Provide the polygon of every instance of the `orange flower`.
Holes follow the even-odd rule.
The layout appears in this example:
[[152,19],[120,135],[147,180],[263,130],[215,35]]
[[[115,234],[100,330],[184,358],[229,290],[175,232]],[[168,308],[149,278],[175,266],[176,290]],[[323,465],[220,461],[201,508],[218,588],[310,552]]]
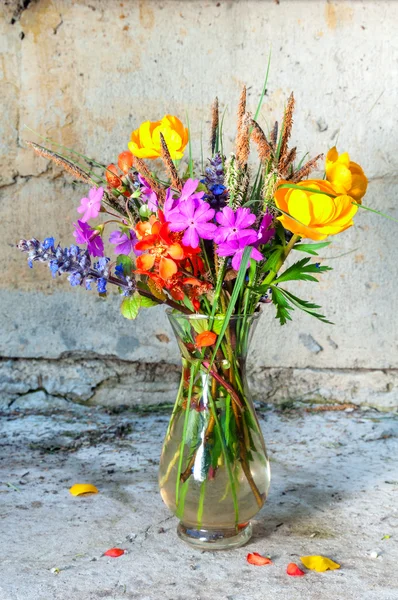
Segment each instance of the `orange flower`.
[[125,151],[120,154],[119,153],[118,161],[118,165],[122,172],[126,174],[127,174],[130,169],[132,168],[133,162],[133,156],[131,152],[129,151]]
[[118,174],[118,170],[115,164],[109,164],[105,172],[105,175],[108,185],[113,188],[117,188],[121,186],[122,185],[122,181]]
[[207,330],[204,331],[197,335],[196,340],[196,345],[198,348],[212,346],[215,342],[217,338],[217,336],[214,332]]
[[135,245],[135,249],[146,253],[138,257],[136,261],[137,268],[137,272],[146,273],[154,268],[162,280],[167,281],[177,273],[178,269],[176,261],[181,261],[185,257],[183,246],[178,242],[174,241],[169,232],[167,223],[161,223],[153,214],[148,222],[138,222],[136,226],[136,231],[139,242]]

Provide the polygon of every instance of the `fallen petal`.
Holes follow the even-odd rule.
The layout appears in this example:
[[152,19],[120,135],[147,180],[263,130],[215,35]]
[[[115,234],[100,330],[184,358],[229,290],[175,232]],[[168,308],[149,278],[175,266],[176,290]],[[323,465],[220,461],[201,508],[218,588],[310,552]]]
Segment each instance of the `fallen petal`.
[[307,569],[312,570],[319,572],[323,572],[329,570],[334,570],[340,568],[340,565],[327,557],[314,555],[315,556],[306,556],[300,557],[301,561]]
[[104,553],[104,556],[113,557],[115,558],[120,556],[124,554],[126,552],[122,549],[118,548],[111,548]]
[[272,561],[267,557],[265,557],[256,552],[252,552],[254,553],[249,553],[247,556],[247,562],[254,565],[259,566],[267,565],[268,564],[272,564]]
[[84,494],[91,493],[98,493],[98,490],[94,485],[90,484],[74,484],[69,490],[72,495],[77,496]]
[[291,576],[303,576],[306,574],[294,563],[289,563],[287,567],[287,574]]

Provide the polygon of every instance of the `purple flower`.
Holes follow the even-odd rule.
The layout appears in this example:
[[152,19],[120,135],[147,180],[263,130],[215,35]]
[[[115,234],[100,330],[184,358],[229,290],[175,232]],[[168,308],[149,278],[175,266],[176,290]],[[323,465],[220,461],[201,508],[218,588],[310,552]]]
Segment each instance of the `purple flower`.
[[89,220],[97,217],[101,209],[101,203],[104,192],[104,188],[101,187],[97,188],[91,188],[89,191],[88,198],[82,198],[80,206],[77,208],[77,212],[84,215],[81,219],[82,222],[85,223]]
[[141,185],[141,195],[144,201],[146,201],[149,209],[153,212],[156,212],[158,205],[158,199],[156,193],[152,189],[146,179],[139,174],[138,175],[138,179]]
[[[239,270],[245,248],[250,245],[256,240],[257,236],[255,231],[255,237],[253,240],[252,230],[245,233],[241,232],[238,238],[229,239],[219,245],[217,249],[217,254],[220,256],[233,256],[232,261],[232,268],[237,271]],[[251,252],[250,257],[256,261],[259,261],[263,259],[262,255],[257,249],[253,247]],[[247,266],[251,264],[249,262]]]
[[200,200],[190,197],[186,200],[179,203],[177,208],[170,214],[171,220],[169,225],[170,231],[185,231],[182,242],[185,246],[189,246],[195,248],[199,246],[200,238],[207,239],[213,239],[215,233],[217,229],[216,224],[207,222],[214,218],[215,210],[210,208],[209,204]]
[[220,226],[214,239],[215,243],[219,244],[228,240],[239,239],[242,235],[244,236],[249,233],[253,239],[246,244],[254,242],[257,238],[256,232],[250,228],[256,220],[256,216],[247,208],[239,208],[234,212],[230,207],[226,206],[221,211],[216,214],[216,219]]
[[78,224],[74,223],[75,230],[73,234],[79,244],[83,243],[87,243],[87,249],[90,254],[95,257],[102,257],[104,253],[104,245],[102,239],[98,230],[92,229],[89,225],[82,221],[78,219],[77,223]]
[[130,230],[126,233],[119,231],[114,231],[110,234],[109,241],[111,244],[115,244],[115,248],[114,250],[115,254],[129,255],[133,250],[137,256],[142,253],[134,250],[135,245],[137,242],[137,238],[134,231]]
[[260,245],[266,244],[274,237],[275,233],[275,228],[268,229],[273,220],[273,215],[267,212],[264,216],[259,227],[257,240],[255,244],[256,248]]

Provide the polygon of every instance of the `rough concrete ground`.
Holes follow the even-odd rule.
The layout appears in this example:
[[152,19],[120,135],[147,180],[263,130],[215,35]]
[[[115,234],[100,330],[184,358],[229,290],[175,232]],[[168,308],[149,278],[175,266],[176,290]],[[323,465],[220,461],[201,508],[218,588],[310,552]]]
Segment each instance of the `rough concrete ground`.
[[[105,598],[116,600],[138,599],[143,600],[274,600],[395,600],[398,596],[398,519],[397,416],[361,409],[351,412],[308,412],[303,408],[286,412],[265,411],[260,415],[272,462],[272,482],[269,500],[255,521],[255,534],[248,546],[234,551],[202,553],[192,550],[176,538],[176,521],[162,504],[157,488],[157,465],[168,414],[106,413],[101,409],[73,406],[68,410],[48,415],[16,412],[3,414],[0,462],[0,513],[1,533],[0,600],[95,600]],[[292,578],[286,575],[286,564],[308,554],[323,554],[341,563],[341,570],[323,573],[308,572],[303,578]],[[76,482],[91,482],[100,489],[97,495],[73,497],[67,489]],[[251,566],[245,561],[248,550],[271,555],[274,565],[262,567]],[[112,546],[123,547],[128,552],[116,560],[101,555]]]

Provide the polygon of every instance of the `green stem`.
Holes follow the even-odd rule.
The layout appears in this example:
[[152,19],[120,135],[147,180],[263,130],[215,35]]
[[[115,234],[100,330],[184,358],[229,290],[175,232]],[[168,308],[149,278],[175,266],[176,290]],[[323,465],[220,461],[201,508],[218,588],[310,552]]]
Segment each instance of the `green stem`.
[[184,449],[186,442],[187,431],[191,400],[192,395],[192,391],[198,368],[198,363],[192,363],[190,367],[190,377],[188,394],[186,407],[185,409],[186,411],[184,420],[183,433],[181,442],[180,447],[180,453],[178,465],[176,484],[176,505],[180,510],[179,503],[179,495],[180,489],[183,458],[184,458]]
[[278,262],[274,269],[271,269],[268,275],[263,281],[261,285],[266,285],[271,283],[276,277],[280,269],[284,263],[294,246],[300,238],[300,235],[294,234],[289,242],[285,247],[281,257]]

